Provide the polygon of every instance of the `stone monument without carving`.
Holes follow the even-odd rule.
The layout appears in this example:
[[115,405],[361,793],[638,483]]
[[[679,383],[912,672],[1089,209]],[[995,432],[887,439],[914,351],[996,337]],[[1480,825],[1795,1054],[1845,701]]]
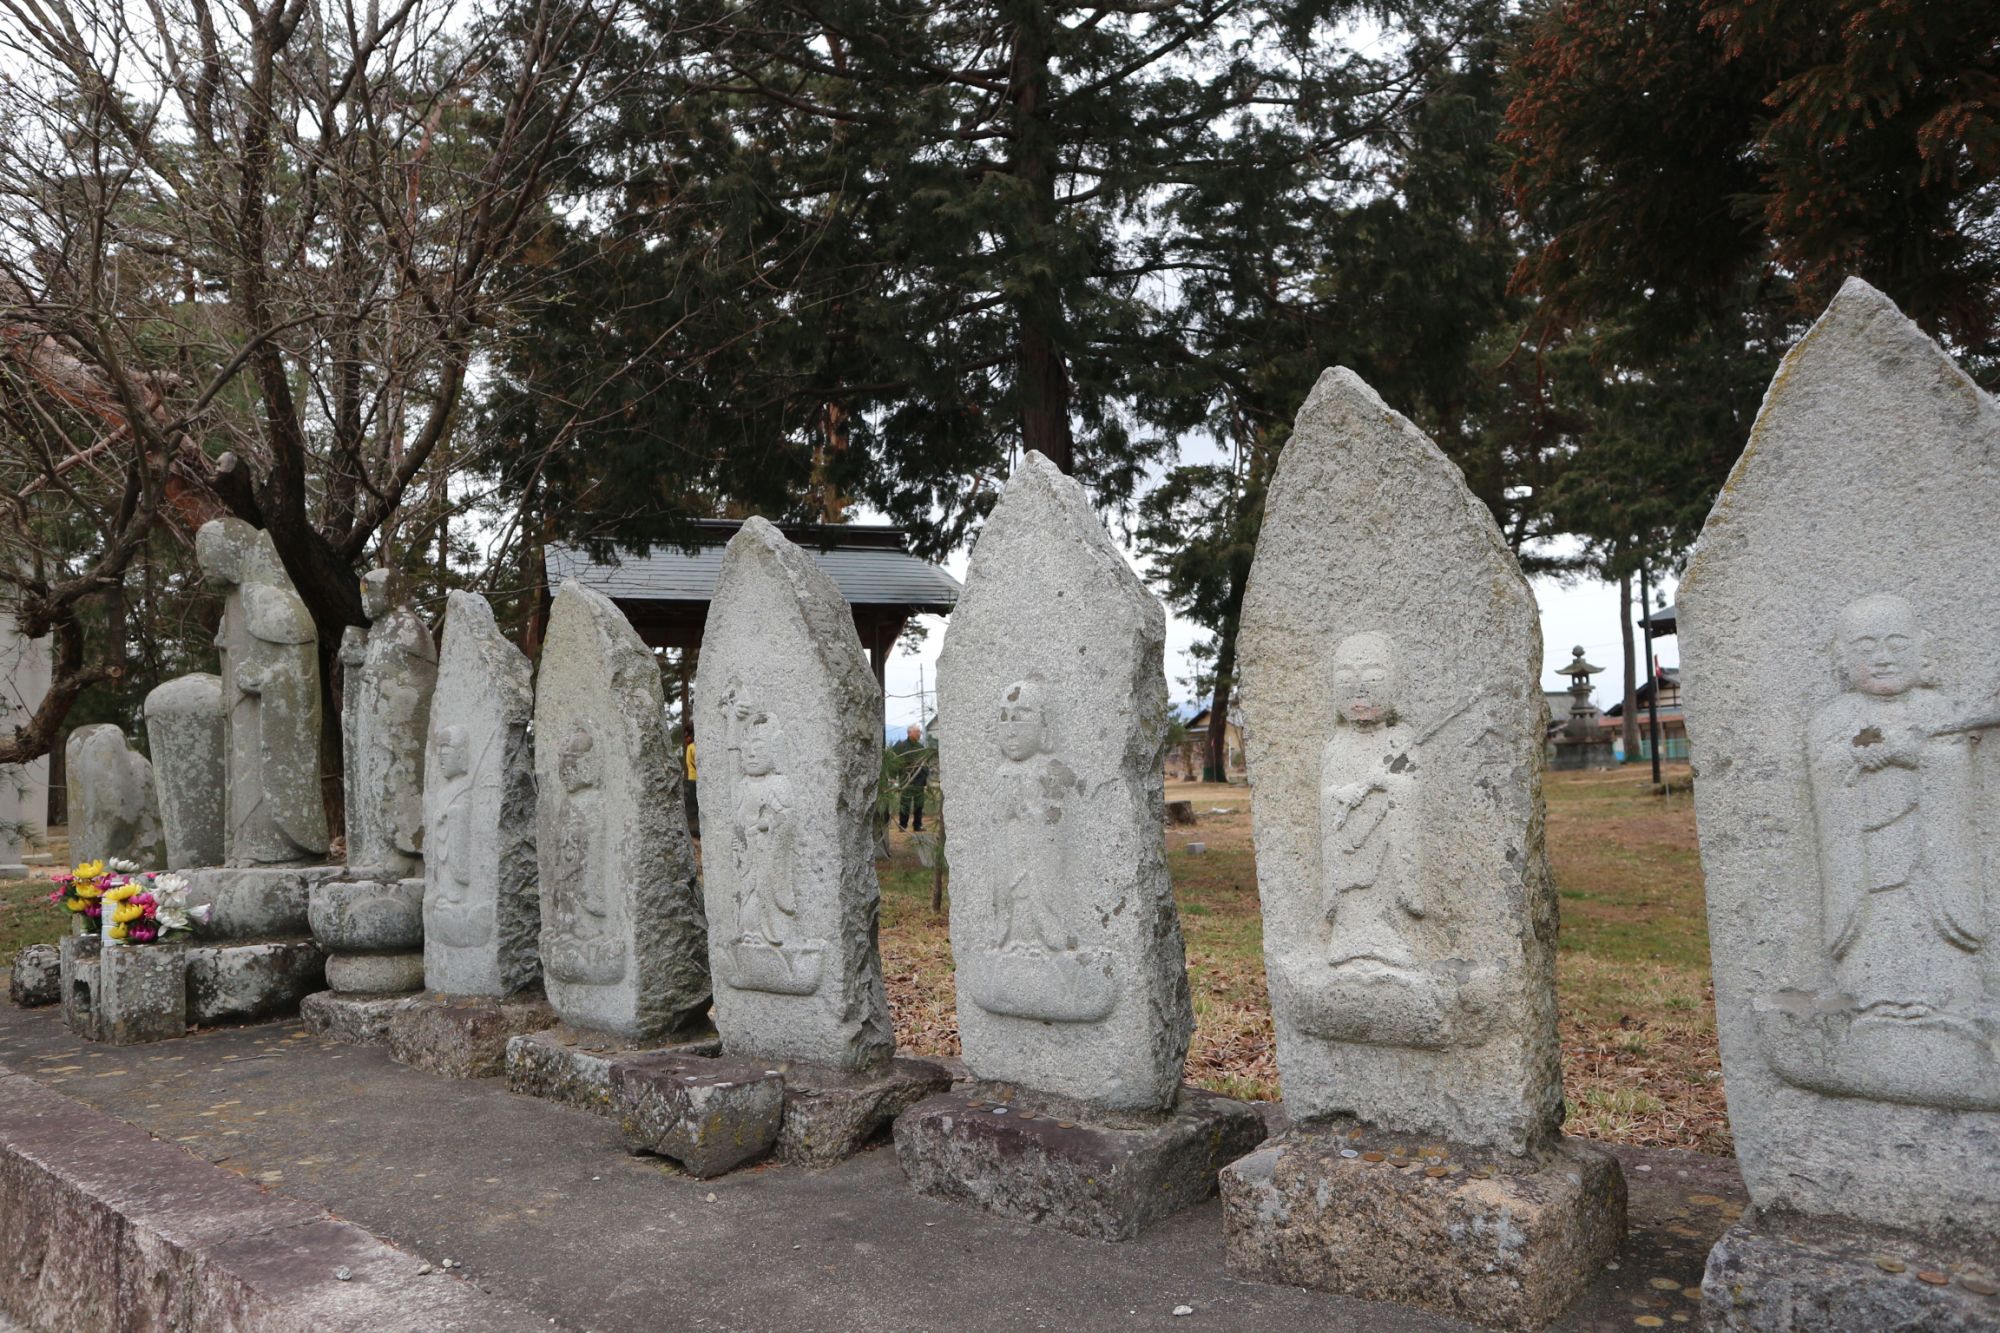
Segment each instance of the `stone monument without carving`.
[[2000,974],[1993,933],[2000,872],[2000,588],[1990,576],[2000,502],[2000,408],[1880,292],[1852,279],[1779,368],[1742,456],[1706,523],[1678,597],[1723,1069],[1737,1154],[1754,1208],[1712,1251],[1704,1290],[1711,1327],[1774,1329],[1801,1310],[1827,1327],[1992,1328],[2000,1319],[2000,1177],[1989,1166],[2000,1132]]
[[[1164,612],[1111,541],[1080,487],[1039,454],[1029,453],[1008,484],[972,554],[965,593],[952,617],[939,667],[939,730],[953,881],[951,923],[963,1057],[984,1092],[931,1098],[897,1122],[898,1155],[919,1190],[1107,1238],[1127,1238],[1148,1220],[1207,1196],[1216,1166],[1262,1139],[1261,1125],[1242,1105],[1181,1088],[1181,1074],[1193,1026],[1182,939],[1165,863],[1163,769],[1167,700],[1163,668]],[[1131,1153],[1126,1173],[1091,1172],[1090,1152]],[[1047,1128],[1068,1120],[1094,1126],[1082,1136]],[[1017,1115],[1038,1101],[1054,1118]]]
[[[49,757],[45,755],[25,764],[0,766],[0,879],[26,878],[30,858],[47,864],[51,859],[45,851],[49,797]],[[30,638],[19,631],[14,607],[0,604],[0,726],[24,725],[48,694],[52,673],[50,637]]]
[[534,710],[533,666],[499,630],[488,601],[473,592],[453,591],[448,597],[424,759],[424,883],[423,908],[424,986],[437,994],[404,1004],[388,1019],[388,1047],[394,1059],[460,1078],[500,1074],[509,1037],[550,1026],[555,1017],[538,995],[540,910],[535,839],[536,795],[530,727]]
[[[1561,1313],[1614,1252],[1623,1230],[1623,1183],[1614,1158],[1561,1137],[1562,1098],[1554,987],[1556,899],[1544,856],[1541,778],[1547,732],[1537,605],[1490,515],[1443,453],[1349,370],[1324,373],[1302,409],[1271,487],[1242,615],[1244,707],[1266,959],[1284,1101],[1295,1130],[1223,1171],[1229,1268],[1237,1275],[1420,1305],[1483,1324],[1534,1328]],[[1438,1176],[1396,1170],[1396,1152],[1448,1146]]]
[[348,626],[341,643],[346,864],[344,876],[311,887],[311,916],[315,937],[326,949],[329,993],[309,997],[302,1010],[308,1027],[317,1033],[367,1045],[386,1041],[390,1013],[399,1000],[423,986],[423,756],[438,659],[429,628],[414,608],[391,601],[388,570],[376,568],[360,580],[367,628]]
[[747,1090],[744,1105],[668,1101],[646,1090],[653,1114],[620,1115],[645,1129],[638,1145],[676,1154],[686,1139],[661,1112],[675,1106],[702,1117],[768,1133],[782,1160],[819,1166],[852,1154],[910,1105],[951,1085],[947,1070],[929,1061],[893,1060],[894,1040],[877,945],[879,894],[874,865],[876,787],[881,765],[881,694],[863,652],[851,612],[831,578],[767,521],[748,519],[728,545],[705,625],[694,706],[703,748],[704,880],[716,1022],[725,1056],[753,1057],[783,1073],[783,1124],[766,1116]]
[[153,768],[145,756],[131,749],[121,728],[104,722],[79,727],[70,734],[65,747],[71,851],[75,861],[129,861],[143,868],[158,868],[162,859],[159,809],[154,790]]
[[542,962],[548,998],[565,1023],[632,1045],[653,1045],[702,1026],[710,995],[706,931],[668,733],[660,674],[654,655],[607,597],[570,580],[556,594],[541,660],[535,717]]
[[222,681],[214,674],[194,673],[163,683],[146,695],[144,717],[155,775],[168,869],[219,866],[224,858],[224,808],[225,778]]

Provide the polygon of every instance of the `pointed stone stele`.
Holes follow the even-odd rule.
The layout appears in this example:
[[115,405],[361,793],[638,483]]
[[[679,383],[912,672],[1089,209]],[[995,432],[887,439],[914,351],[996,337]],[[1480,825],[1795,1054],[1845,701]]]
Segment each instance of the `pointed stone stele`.
[[534,725],[538,810],[537,848],[541,897],[541,954],[545,991],[561,1023],[556,1029],[514,1037],[507,1047],[511,1089],[608,1112],[610,1062],[639,1051],[712,1054],[718,1049],[706,1021],[710,995],[706,929],[684,814],[678,765],[671,751],[660,670],[653,653],[609,598],[571,579],[556,591],[539,669]]
[[1488,1327],[1539,1328],[1571,1304],[1615,1251],[1624,1231],[1624,1179],[1610,1155],[1561,1136],[1562,1098],[1554,983],[1556,900],[1544,853],[1541,783],[1546,727],[1538,614],[1533,595],[1492,519],[1447,456],[1349,370],[1325,371],[1302,408],[1271,485],[1242,614],[1241,642],[1246,736],[1266,958],[1284,1103],[1295,1129],[1222,1172],[1228,1266],[1238,1276],[1421,1306]]
[[939,665],[941,761],[953,883],[951,922],[963,1056],[977,1083],[970,1091],[930,1098],[896,1122],[897,1155],[918,1191],[1087,1235],[1118,1240],[1214,1192],[1216,1169],[1263,1139],[1262,1120],[1244,1104],[1181,1087],[1193,1023],[1184,948],[1165,860],[1163,771],[1167,702],[1163,670],[1164,610],[1126,563],[1076,483],[1031,451],[1007,485],[972,553],[965,592],[952,617]]
[[536,794],[530,726],[534,710],[533,664],[500,632],[488,601],[474,592],[454,591],[448,597],[425,755],[423,945],[425,994],[401,1004],[388,1019],[387,1045],[393,1059],[451,1077],[492,1077],[504,1072],[506,1042],[515,1035],[548,1028],[555,1017],[540,993],[540,909],[535,836]]
[[[26,764],[0,766],[0,880],[27,878],[30,863],[53,864],[46,849],[50,759],[47,755]],[[0,726],[10,727],[25,723],[46,697],[52,677],[51,639],[47,636],[31,639],[19,631],[13,607],[0,605]]]
[[114,724],[102,723],[79,727],[70,734],[65,746],[71,854],[76,863],[95,860],[132,862],[147,870],[159,868],[163,859],[159,811],[150,761],[131,748],[123,731]]
[[[845,601],[831,578],[766,520],[751,517],[728,544],[708,613],[693,704],[702,749],[704,880],[716,1024],[724,1055],[717,1068],[748,1059],[782,1079],[783,1119],[770,1119],[739,1076],[721,1078],[726,1098],[659,1095],[712,1062],[692,1061],[671,1076],[614,1078],[614,1100],[635,1146],[676,1156],[723,1137],[735,1146],[733,1162],[751,1160],[753,1147],[774,1148],[782,1161],[825,1166],[856,1153],[908,1107],[951,1086],[949,1072],[936,1062],[894,1058],[894,1040],[877,947],[879,892],[874,865],[876,787],[881,765],[881,697]],[[682,1132],[666,1132],[675,1111],[701,1120]]]
[[221,865],[224,854],[224,740],[221,678],[210,673],[194,673],[165,682],[147,694],[144,706],[145,725],[154,770],[166,851],[167,869],[178,870]]
[[1678,597],[1722,1064],[1737,1155],[1754,1208],[1712,1251],[1703,1292],[1711,1328],[1991,1328],[2000,1323],[2000,1175],[1991,1165],[2000,1125],[2000,709],[2000,585],[1991,576],[2000,529],[2000,408],[1878,290],[1851,279],[1778,369],[1743,454],[1706,522]]

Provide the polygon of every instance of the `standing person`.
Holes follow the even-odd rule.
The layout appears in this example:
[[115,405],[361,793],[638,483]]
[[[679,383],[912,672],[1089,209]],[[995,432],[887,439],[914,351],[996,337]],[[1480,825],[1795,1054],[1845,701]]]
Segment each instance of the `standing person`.
[[690,837],[698,841],[701,836],[697,782],[698,776],[694,719],[690,717],[685,720],[683,728],[684,736],[683,758],[684,778],[684,799],[686,818]]
[[[902,785],[898,817],[898,828],[908,830],[914,825],[915,831],[922,832],[925,797],[930,773],[927,749],[920,724],[909,724],[905,738],[892,746],[892,751],[900,756],[899,769],[902,779]],[[908,770],[912,763],[918,765],[913,773]]]

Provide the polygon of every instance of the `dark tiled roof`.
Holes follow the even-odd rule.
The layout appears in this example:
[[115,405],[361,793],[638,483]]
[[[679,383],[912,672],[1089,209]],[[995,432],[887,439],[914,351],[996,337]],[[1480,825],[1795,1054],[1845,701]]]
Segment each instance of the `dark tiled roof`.
[[[901,534],[892,529],[856,527],[851,539],[844,539],[838,529],[817,528],[809,535],[836,543],[825,549],[815,540],[801,541],[802,548],[834,581],[850,605],[901,606],[917,612],[948,613],[955,605],[963,586],[942,569],[901,549]],[[546,548],[546,572],[552,587],[571,577],[617,601],[706,602],[711,598],[719,576],[726,538],[737,524],[704,523],[704,536],[720,536],[688,550],[658,546],[648,555],[622,554],[615,563],[598,564],[580,549],[554,545]]]

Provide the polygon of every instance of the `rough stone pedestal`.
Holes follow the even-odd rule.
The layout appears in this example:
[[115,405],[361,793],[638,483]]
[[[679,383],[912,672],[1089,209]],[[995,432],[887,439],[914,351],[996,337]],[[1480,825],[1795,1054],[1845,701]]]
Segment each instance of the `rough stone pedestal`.
[[776,1158],[785,1164],[813,1168],[831,1166],[864,1149],[909,1108],[950,1088],[953,1075],[942,1065],[922,1058],[893,1059],[872,1069],[854,1070],[797,1061],[773,1062],[785,1079],[785,1109],[775,1151]]
[[304,997],[324,988],[324,954],[311,939],[278,939],[225,944],[198,944],[187,947],[188,1020],[196,1026],[254,1022],[297,1013]]
[[1133,1239],[1149,1224],[1213,1195],[1220,1167],[1255,1148],[1265,1137],[1264,1123],[1254,1108],[1233,1099],[1184,1087],[1174,1108],[1163,1115],[1114,1115],[1008,1085],[977,1084],[924,1100],[897,1120],[894,1135],[898,1160],[917,1193],[1093,1238],[1113,1241]]
[[387,1043],[390,1018],[398,1006],[410,997],[406,993],[378,994],[324,990],[304,996],[298,1010],[307,1030],[320,1037],[353,1045],[383,1045]]
[[1221,1174],[1227,1268],[1236,1278],[1323,1290],[1361,1299],[1407,1304],[1492,1329],[1538,1329],[1551,1322],[1579,1297],[1615,1252],[1624,1235],[1626,1195],[1622,1174],[1613,1156],[1576,1139],[1565,1139],[1534,1169],[1505,1154],[1401,1136],[1331,1129],[1294,1131],[1225,1168]]
[[102,1040],[100,953],[103,941],[97,934],[72,934],[63,938],[59,945],[59,981],[63,1022],[70,1032],[84,1040]]
[[776,1142],[785,1111],[785,1080],[778,1070],[756,1059],[708,1058],[678,1054],[654,1054],[609,1062],[610,1111],[619,1122],[629,1151],[670,1157],[696,1178],[709,1178],[765,1156]]
[[1790,1214],[1751,1214],[1729,1230],[1710,1252],[1702,1286],[1705,1327],[1744,1333],[1804,1333],[1825,1329],[1920,1329],[1927,1333],[1963,1333],[2000,1328],[2000,1243],[1955,1243]]
[[390,1012],[387,1030],[387,1047],[393,1060],[449,1078],[466,1079],[496,1077],[505,1074],[508,1041],[515,1036],[547,1029],[557,1021],[553,1010],[539,991],[505,999],[487,996],[452,996],[434,993],[403,999]]
[[509,1038],[506,1051],[506,1073],[509,1090],[605,1115],[612,1115],[610,1071],[613,1062],[669,1055],[714,1056],[720,1052],[720,1040],[711,1030],[696,1030],[685,1034],[682,1040],[653,1047],[632,1047],[609,1035],[560,1024],[550,1029]]
[[210,906],[209,919],[195,931],[200,940],[307,936],[310,932],[308,900],[311,885],[337,876],[343,868],[333,865],[303,866],[208,867],[186,871],[189,904]]
[[111,1044],[138,1044],[184,1037],[187,1027],[186,948],[178,942],[104,947],[100,954],[99,1028],[101,1039]]
[[60,952],[56,945],[38,944],[24,947],[16,955],[10,972],[9,998],[17,1007],[37,1007],[59,1003],[62,993],[60,974]]

